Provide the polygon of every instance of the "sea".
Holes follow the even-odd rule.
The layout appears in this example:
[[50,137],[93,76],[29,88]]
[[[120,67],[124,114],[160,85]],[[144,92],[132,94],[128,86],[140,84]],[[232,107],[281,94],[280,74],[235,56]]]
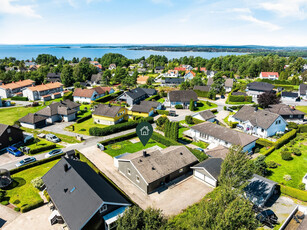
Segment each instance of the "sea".
[[89,45],[84,44],[76,45],[60,44],[62,45],[0,45],[0,59],[7,57],[14,57],[19,60],[32,60],[30,59],[35,58],[40,54],[50,54],[55,56],[58,58],[64,57],[65,59],[70,60],[74,57],[79,58],[87,57],[92,59],[101,57],[107,53],[117,53],[121,54],[130,59],[135,59],[143,57],[147,58],[151,55],[163,55],[170,59],[178,58],[186,56],[188,57],[192,56],[196,57],[199,56],[203,58],[210,59],[216,57],[231,55],[243,55],[247,53],[225,52],[178,52],[143,50],[130,50],[127,48],[115,48],[111,47],[97,48],[80,48]]

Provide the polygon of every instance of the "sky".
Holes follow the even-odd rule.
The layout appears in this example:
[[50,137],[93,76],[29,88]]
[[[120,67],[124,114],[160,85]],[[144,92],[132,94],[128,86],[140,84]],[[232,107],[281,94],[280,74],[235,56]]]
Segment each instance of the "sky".
[[307,0],[178,0],[0,0],[0,44],[173,44],[196,45],[259,45],[282,46],[307,46]]

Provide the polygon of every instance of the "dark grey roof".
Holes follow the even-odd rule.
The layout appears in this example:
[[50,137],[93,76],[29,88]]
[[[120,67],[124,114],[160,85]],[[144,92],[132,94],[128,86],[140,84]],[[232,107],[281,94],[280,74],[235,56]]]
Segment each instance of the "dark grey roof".
[[154,68],[157,70],[164,70],[166,68],[163,66],[158,66]]
[[150,110],[154,107],[149,104],[144,104],[142,105],[133,105],[132,109],[130,110],[134,112],[149,113],[150,111]]
[[98,82],[102,80],[102,72],[101,72],[97,74],[92,74],[91,78],[91,82]]
[[61,77],[61,73],[48,73],[47,76],[47,78],[60,78]]
[[143,100],[145,101],[141,101],[140,104],[142,106],[150,106],[156,109],[161,103],[156,101],[149,101]]
[[247,83],[247,87],[249,90],[262,91],[266,92],[267,91],[272,91],[274,87],[272,84],[264,82],[253,82],[248,84]]
[[260,127],[264,129],[268,129],[276,120],[279,116],[278,114],[270,112],[266,110],[260,110],[255,107],[244,105],[235,115],[234,113],[233,117],[239,120],[244,122],[246,121],[250,121],[253,126],[255,126]]
[[206,92],[209,92],[210,90],[210,86],[194,86],[193,90],[198,90]]
[[79,107],[81,105],[68,99],[67,99],[63,101],[58,102],[61,103],[59,104],[66,106],[71,109],[74,109]]
[[224,85],[225,83],[225,87],[231,87],[232,89],[234,81],[234,80],[230,78],[228,78],[226,79]]
[[247,94],[243,92],[232,92],[231,95],[238,96],[247,96]]
[[12,126],[4,124],[0,124],[0,137],[8,128],[12,128],[15,129],[20,130],[18,126],[14,125]]
[[122,107],[120,106],[111,105],[103,104],[99,104],[95,109],[93,113],[93,115],[104,116],[109,117],[113,117],[111,118],[115,117]]
[[166,76],[165,80],[165,84],[182,84],[180,83],[184,82],[184,78],[167,78]]
[[47,119],[46,117],[38,115],[39,114],[28,113],[30,114],[28,114],[20,119],[19,118],[19,122],[27,123],[30,124],[34,124],[38,123]]
[[281,116],[286,115],[305,115],[305,113],[299,110],[297,110],[293,107],[288,106],[290,105],[281,104],[278,104],[274,105],[269,105],[269,107],[264,110],[266,110],[271,112],[274,113],[281,115]]
[[270,194],[272,189],[274,188],[277,183],[261,176],[254,174],[252,179],[251,179],[249,184],[244,188],[245,193],[249,200],[250,200],[255,204],[259,206],[262,206],[266,200],[268,195]]
[[[130,203],[103,178],[97,174],[95,172],[87,163],[66,158],[62,158],[59,162],[46,173],[42,178],[43,181],[46,186],[48,194],[49,194],[57,209],[70,229],[75,230],[80,229],[91,219],[92,215],[96,213],[103,203],[112,203],[121,204],[126,206]],[[64,168],[66,164],[69,169],[65,172]]]
[[154,89],[146,88],[140,88],[149,96],[151,96],[157,93],[158,92]]
[[137,89],[133,89],[126,92],[127,96],[131,97],[132,99],[136,99],[145,95],[147,95],[147,94],[144,90],[143,88],[135,88]]
[[228,153],[229,153],[229,149],[221,145],[218,145],[218,146],[209,150],[205,150],[205,152],[209,157],[220,158],[225,159]]
[[282,97],[286,97],[297,98],[298,97],[298,93],[290,92],[282,92],[281,95]]
[[198,168],[202,168],[206,170],[208,172],[209,172],[217,181],[220,174],[221,168],[222,162],[223,164],[223,159],[219,158],[209,158],[204,161],[195,165],[196,166],[190,167],[193,169]]
[[81,106],[77,103],[69,101],[71,100],[66,100],[64,101],[58,102],[54,102],[48,106],[36,112],[36,114],[38,114],[44,116],[49,116],[47,117],[53,116],[58,114],[63,115],[67,115],[72,114],[77,112],[74,108]]
[[207,82],[207,86],[210,86],[214,83],[213,78],[209,78]]
[[193,99],[193,101],[197,101],[198,99],[197,94],[192,90],[179,90],[177,91],[170,91],[169,94],[169,100],[172,102],[190,102],[191,99]]
[[199,114],[204,120],[208,120],[216,117],[210,110],[206,110],[206,111],[199,112]]
[[257,140],[258,138],[248,134],[231,129],[222,126],[209,122],[205,122],[200,124],[192,126],[191,129],[199,131],[199,132],[219,139],[232,144],[235,145],[239,145],[243,147]]
[[300,95],[306,95],[307,88],[307,84],[302,83],[302,85],[301,83],[299,87]]

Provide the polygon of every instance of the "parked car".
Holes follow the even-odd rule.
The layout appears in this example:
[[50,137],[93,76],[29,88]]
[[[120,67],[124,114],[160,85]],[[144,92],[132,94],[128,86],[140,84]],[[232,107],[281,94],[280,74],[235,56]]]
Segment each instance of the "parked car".
[[31,163],[36,161],[36,158],[34,157],[30,157],[26,158],[22,160],[16,164],[16,167],[18,167]]
[[260,223],[265,225],[269,227],[269,228],[273,228],[278,222],[278,218],[272,210],[268,209],[266,210],[265,210],[259,213],[256,217],[256,218]]
[[7,148],[8,153],[9,153],[17,157],[20,156],[24,155],[23,154],[22,152],[15,147],[11,146]]
[[56,143],[61,141],[60,138],[59,138],[53,134],[47,134],[46,136],[46,140]]
[[102,152],[104,149],[104,145],[100,144],[102,143],[97,143],[97,148],[99,148]]
[[59,154],[63,153],[63,150],[61,149],[57,149],[53,150],[49,152],[45,155],[45,158],[48,158]]
[[196,148],[196,150],[203,152],[205,152],[204,149],[200,148]]
[[169,116],[174,116],[175,118],[176,114],[176,111],[172,110],[169,111]]

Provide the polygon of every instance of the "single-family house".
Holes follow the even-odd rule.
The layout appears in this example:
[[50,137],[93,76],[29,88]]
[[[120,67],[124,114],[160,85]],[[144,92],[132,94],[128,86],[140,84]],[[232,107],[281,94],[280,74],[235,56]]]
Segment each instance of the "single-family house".
[[23,89],[24,89],[31,86],[35,85],[35,81],[28,79],[26,80],[21,80],[17,82],[7,83],[9,84],[4,84],[0,85],[0,96],[3,98],[7,98],[12,97],[18,93],[21,93]]
[[137,84],[138,84],[142,85],[147,84],[147,80],[149,79],[149,76],[140,75],[142,76],[138,76],[137,80]]
[[94,171],[87,163],[63,157],[60,161],[51,168],[42,178],[43,181],[51,201],[55,208],[50,217],[51,224],[57,223],[58,220],[64,221],[70,230],[91,229],[101,229],[110,230],[116,228],[116,220],[123,215],[125,209],[131,205],[123,195],[118,191],[105,179]]
[[266,92],[270,92],[273,91],[274,86],[272,84],[264,82],[254,82],[247,84],[247,94],[248,96],[252,96],[253,101],[256,102],[257,102],[258,97],[262,94]]
[[147,66],[147,64],[145,60],[141,60],[138,64],[138,66],[142,68]]
[[24,140],[23,131],[17,127],[3,124],[0,124],[0,150],[1,150],[8,147],[12,145],[20,142]]
[[96,106],[95,105],[94,113],[93,111],[92,116],[94,120],[97,124],[112,125],[116,124],[124,120],[127,120],[127,110],[125,107],[117,106],[109,104],[100,104]]
[[20,119],[19,120],[21,126],[27,128],[35,129],[39,129],[45,127],[47,123],[47,121],[46,123],[47,118],[46,116],[42,116],[34,113],[30,113]]
[[142,101],[149,97],[153,96],[153,95],[157,94],[157,91],[155,89],[143,88],[137,88],[133,89],[123,93],[123,94],[118,97],[118,100],[121,101],[125,102],[130,106],[135,105],[133,104],[138,104]]
[[154,72],[157,73],[162,73],[164,71],[165,67],[163,66],[159,66],[155,67],[155,68]]
[[35,100],[40,100],[47,101],[53,99],[58,98],[62,96],[63,88],[63,84],[59,82],[53,82],[55,83],[50,83],[39,85],[28,87],[22,91],[24,97],[26,97],[30,100],[34,101]]
[[46,79],[47,82],[52,82],[50,83],[58,82],[62,82],[61,79],[61,73],[48,73]]
[[216,117],[210,110],[207,110],[200,112],[193,115],[192,116],[192,117],[197,119],[199,120],[213,122],[217,119],[214,118]]
[[295,109],[295,107],[284,104],[278,104],[274,105],[269,105],[269,107],[264,110],[280,115],[284,120],[293,122],[297,122],[302,123],[304,119],[305,113],[299,110]]
[[232,92],[231,95],[238,96],[245,96],[246,98],[247,94],[244,92]]
[[192,80],[196,75],[196,73],[190,70],[187,70],[185,73],[184,77],[185,81],[190,80]]
[[266,203],[270,198],[273,194],[274,195],[277,190],[277,183],[273,181],[256,174],[254,174],[252,178],[249,180],[249,184],[243,189],[247,198],[254,204],[260,207],[264,207]]
[[138,105],[133,105],[133,107],[128,112],[129,115],[132,116],[139,116],[146,117],[153,116],[154,112],[158,109],[158,110],[162,108],[162,104],[158,102],[150,101],[140,101],[142,102]]
[[269,137],[274,135],[277,133],[284,133],[287,123],[280,115],[266,110],[260,110],[256,107],[249,106],[245,105],[235,114],[228,120],[239,123],[238,125],[242,128],[244,132],[262,137],[263,138]]
[[213,78],[212,76],[212,78],[208,78],[207,85],[208,87],[212,87],[210,86],[214,83]]
[[217,71],[206,70],[205,73],[207,76],[207,78],[213,78],[217,72]]
[[261,72],[259,76],[260,79],[276,80],[280,79],[279,78],[279,73],[277,72]]
[[135,153],[129,154],[124,154],[114,159],[114,164],[122,174],[130,180],[134,184],[145,193],[149,194],[155,191],[160,187],[185,174],[190,171],[190,167],[194,165],[198,162],[197,158],[184,146],[171,146],[161,150],[155,149],[148,149],[139,151]]
[[138,68],[137,71],[139,73],[143,73],[147,72],[147,68]]
[[117,69],[116,68],[116,64],[110,64],[109,66],[109,70]]
[[177,67],[175,67],[174,70],[180,71],[184,72],[182,71],[186,71],[186,68],[181,66]]
[[223,159],[219,158],[209,158],[191,167],[192,170],[193,168],[193,175],[198,179],[210,185],[210,186],[217,187],[218,183],[218,178],[220,174],[221,168],[222,162],[223,164]]
[[233,88],[234,80],[235,79],[227,78],[225,81],[224,86],[226,93],[231,92],[232,88]]
[[178,90],[174,91],[170,91],[167,96],[168,102],[170,107],[172,108],[176,106],[177,105],[182,105],[184,109],[185,108],[188,108],[190,104],[190,102],[192,99],[194,104],[195,102],[195,107],[198,100],[198,97],[196,93],[192,90]]
[[180,85],[183,81],[184,83],[184,78],[178,78],[180,77],[176,78],[170,77],[165,77],[165,79],[162,79],[161,85],[164,86],[175,86]]
[[[200,67],[200,72],[204,72],[205,73],[207,71],[206,67]],[[197,71],[198,71],[198,67],[193,68]]]
[[98,71],[98,72],[102,71],[102,65],[97,61],[90,61],[90,64],[96,67]]
[[94,74],[92,74],[90,82],[91,82],[91,85],[98,85],[102,83],[102,77],[103,73],[101,71],[100,73]]
[[209,92],[210,90],[210,86],[194,86],[193,90],[196,91],[205,92]]
[[214,123],[208,122],[203,122],[205,123],[198,124],[191,127],[190,130],[185,131],[183,134],[190,137],[196,141],[203,141],[211,144],[216,146],[221,145],[228,148],[233,145],[237,145],[242,147],[244,152],[251,152],[255,145],[258,138],[254,136],[238,131],[221,126]]
[[227,147],[220,145],[217,146],[211,149],[205,150],[205,154],[210,157],[215,158],[220,158],[224,160],[229,152],[229,149]]
[[169,70],[167,71],[169,72],[165,73],[165,77],[171,77],[178,78],[179,76],[179,71],[177,70]]
[[294,102],[298,100],[299,98],[299,94],[295,92],[287,92],[283,91],[281,94],[281,101],[284,103],[290,102]]
[[86,89],[76,88],[73,94],[73,98],[75,102],[77,102],[84,103],[82,102],[90,103],[93,101],[106,95],[107,90],[109,94],[110,93],[114,93],[114,91],[112,88],[108,87],[94,87],[96,88]]
[[299,85],[299,97],[300,97],[305,100],[307,100],[307,84],[302,83],[302,84]]

